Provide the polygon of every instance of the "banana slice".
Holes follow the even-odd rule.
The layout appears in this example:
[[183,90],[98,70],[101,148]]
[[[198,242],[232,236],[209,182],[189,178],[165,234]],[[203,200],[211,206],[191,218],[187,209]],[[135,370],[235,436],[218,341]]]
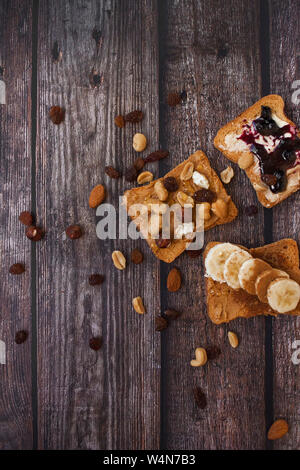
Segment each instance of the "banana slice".
[[245,290],[250,294],[254,295],[256,294],[255,285],[256,280],[259,274],[260,274],[264,271],[271,269],[271,266],[267,263],[259,259],[251,259],[244,262],[241,267],[238,276],[241,287]]
[[285,272],[278,269],[270,269],[272,270],[263,271],[257,278],[255,283],[255,287],[256,293],[260,301],[264,303],[268,303],[267,292],[269,286],[272,281],[278,278],[289,278],[289,275]]
[[211,248],[208,253],[206,257],[205,262],[206,274],[214,280],[218,282],[225,282],[224,275],[224,265],[227,260],[232,253],[238,251],[243,251],[239,247],[230,243],[220,243]]
[[290,279],[284,279],[280,278],[272,281],[268,288],[267,295],[268,302],[272,309],[280,313],[284,313],[289,312],[295,309],[299,303],[300,297],[300,288],[299,284],[295,281]]
[[253,258],[248,252],[244,250],[240,250],[232,253],[226,261],[224,267],[224,278],[228,285],[229,286],[234,289],[240,289],[241,287],[239,280],[239,271],[243,263],[247,260]]

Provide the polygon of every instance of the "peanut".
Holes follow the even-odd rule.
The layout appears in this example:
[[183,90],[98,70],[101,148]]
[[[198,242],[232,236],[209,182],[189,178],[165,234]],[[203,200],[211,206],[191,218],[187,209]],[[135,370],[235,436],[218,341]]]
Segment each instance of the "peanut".
[[153,174],[149,171],[144,171],[138,176],[137,180],[138,184],[143,184],[151,182],[153,179]]
[[157,214],[155,213],[151,215],[148,226],[148,232],[151,237],[154,237],[159,234],[160,231],[162,227],[162,218],[160,214]]
[[250,154],[246,153],[239,158],[238,163],[239,167],[244,170],[248,168],[253,164],[254,160],[253,155],[249,153]]
[[138,152],[142,152],[146,148],[147,144],[147,140],[145,136],[144,135],[140,133],[136,133],[133,138],[133,146],[134,150]]
[[230,182],[234,175],[234,172],[232,167],[228,166],[227,168],[223,170],[220,174],[221,179],[223,183],[228,184]]
[[154,190],[160,201],[166,201],[168,197],[168,192],[163,183],[160,179],[159,181],[156,182],[154,186]]
[[194,164],[191,162],[187,162],[184,167],[180,175],[180,179],[183,181],[187,181],[191,179],[193,175],[194,168]]
[[202,366],[206,364],[207,360],[207,354],[205,349],[203,348],[197,348],[195,351],[195,355],[196,359],[195,359],[190,362],[191,366],[196,367]]
[[147,203],[148,207],[150,211],[156,214],[164,214],[166,213],[169,205],[164,203],[162,204],[158,201],[154,199],[150,199]]
[[145,312],[145,307],[144,307],[142,298],[139,296],[135,298],[133,298],[132,303],[134,310],[139,314],[144,314]]
[[189,196],[185,193],[181,191],[178,191],[177,196],[177,200],[182,207],[183,207],[186,205],[191,205],[193,208],[194,206],[194,199],[190,196]]
[[197,204],[197,217],[199,217],[199,219],[208,220],[209,220],[211,216],[210,212],[211,208],[211,204],[208,202],[202,202],[204,203]]
[[228,206],[226,202],[222,199],[217,199],[217,201],[213,203],[212,202],[211,208],[212,212],[219,218],[224,218],[227,216],[228,210]]
[[114,251],[112,254],[112,259],[114,264],[116,268],[120,270],[124,270],[126,266],[126,260],[122,252],[120,251]]
[[233,348],[237,348],[237,347],[239,343],[238,337],[237,337],[236,333],[229,331],[228,334],[228,339],[230,344]]

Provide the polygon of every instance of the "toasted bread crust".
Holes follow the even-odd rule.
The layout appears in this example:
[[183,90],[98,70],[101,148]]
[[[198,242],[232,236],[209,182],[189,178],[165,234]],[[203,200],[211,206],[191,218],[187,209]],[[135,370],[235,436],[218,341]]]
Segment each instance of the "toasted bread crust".
[[[248,318],[260,315],[270,315],[277,316],[279,312],[276,312],[267,304],[260,302],[257,296],[251,295],[242,289],[235,290],[231,288],[225,283],[219,283],[207,277],[205,279],[207,302],[207,311],[210,318],[213,323],[218,324],[226,323],[239,317]],[[261,259],[269,264],[274,268],[282,270],[288,273],[291,278],[300,284],[299,253],[297,243],[291,239],[284,239],[277,242],[257,248],[248,249],[244,247],[240,247],[251,253],[253,257]],[[207,245],[203,255],[205,260],[206,255],[210,249],[219,242],[212,242]],[[288,315],[300,315],[300,304],[296,309],[288,313]]]
[[[169,176],[176,177],[180,183],[179,177],[186,163],[190,161],[194,163],[195,167],[199,166],[203,169],[203,173],[209,178],[211,189],[224,199],[228,197],[227,193],[220,179],[217,174],[212,168],[206,155],[201,151],[197,151],[186,160],[173,169],[164,176],[164,178]],[[147,234],[142,234],[155,256],[166,263],[170,263],[176,259],[188,246],[191,242],[188,240],[180,239],[172,241],[169,247],[165,248],[159,248],[153,239],[147,237]],[[154,195],[154,186],[158,179],[145,186],[137,187],[125,192],[124,197],[124,202],[128,210],[132,204],[144,203],[145,198]],[[231,198],[228,203],[228,215],[224,218],[219,218],[213,215],[212,216],[205,225],[205,230],[215,227],[215,226],[231,222],[237,217],[238,211]],[[132,216],[131,220],[135,220]]]
[[[231,161],[237,163],[240,157],[244,154],[248,154],[252,155],[247,146],[242,144],[234,146],[225,142],[231,134],[237,136],[242,134],[243,126],[246,122],[252,121],[261,114],[261,106],[269,106],[277,117],[293,126],[297,126],[284,114],[284,102],[281,96],[277,95],[269,95],[262,98],[233,120],[219,130],[214,140],[215,147],[219,150]],[[289,181],[286,190],[280,193],[274,194],[270,190],[261,180],[258,163],[254,158],[254,163],[248,168],[245,171],[253,186],[256,191],[258,199],[264,207],[270,208],[276,205],[288,197],[293,193],[300,189],[300,165],[289,171]],[[296,134],[300,137],[300,131]]]

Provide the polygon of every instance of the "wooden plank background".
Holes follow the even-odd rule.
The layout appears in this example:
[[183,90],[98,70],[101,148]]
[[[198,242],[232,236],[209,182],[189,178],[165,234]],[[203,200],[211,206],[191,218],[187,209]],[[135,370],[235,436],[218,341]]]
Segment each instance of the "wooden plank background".
[[[0,338],[7,344],[6,365],[0,365],[0,449],[296,449],[300,449],[299,406],[299,368],[291,363],[292,342],[299,338],[299,319],[293,318],[236,320],[228,325],[215,327],[206,316],[201,257],[191,260],[185,253],[173,263],[183,274],[183,288],[176,294],[167,293],[166,279],[170,266],[157,262],[142,240],[98,240],[95,229],[98,219],[88,205],[89,190],[96,184],[105,183],[108,193],[107,201],[117,205],[119,196],[133,184],[111,180],[104,174],[104,166],[113,165],[123,173],[136,157],[131,145],[132,135],[141,130],[149,140],[147,152],[165,147],[171,152],[168,160],[148,166],[156,176],[162,175],[200,147],[206,152],[216,170],[221,171],[227,164],[226,160],[213,146],[213,138],[220,127],[262,96],[271,92],[282,94],[292,120],[300,123],[300,108],[291,102],[293,80],[299,79],[299,1],[286,0],[284,10],[280,1],[214,0],[135,0],[56,0],[49,2],[6,0],[0,3],[0,69],[7,87],[7,105],[0,105],[0,128],[1,274]],[[299,193],[270,211],[261,208],[253,220],[244,214],[244,207],[256,203],[256,196],[243,172],[237,171],[228,190],[241,212],[234,223],[207,232],[205,241],[227,240],[253,246],[288,236],[299,239]],[[20,212],[31,207],[47,232],[43,242],[31,245],[17,219]],[[201,345],[218,345],[223,353],[200,371],[188,366],[194,350]],[[180,309],[184,315],[161,334],[154,331],[154,316],[168,307]],[[267,428],[276,417],[285,417],[291,425],[289,434],[273,445],[265,439]],[[114,116],[140,108],[146,113],[143,122],[119,130],[114,124]],[[65,123],[55,127],[48,119],[49,107],[61,104],[66,110]],[[111,251],[119,248],[126,256],[129,265],[124,272],[117,272],[111,262]],[[207,395],[208,407],[202,411],[196,408],[192,394],[193,386],[200,386]],[[186,90],[188,99],[174,109],[166,105],[167,93]],[[85,236],[75,241],[66,240],[64,229],[72,223],[82,224]],[[144,298],[148,314],[139,317],[132,309],[130,300],[138,294]],[[17,261],[26,262],[26,274],[16,280],[8,274],[9,265]],[[30,341],[18,347],[14,342],[15,331],[24,328],[30,332]],[[95,288],[88,285],[88,276],[95,272],[105,273],[105,284]],[[145,257],[143,264],[136,266],[130,263],[130,252],[135,247],[141,248]],[[227,343],[228,329],[238,332],[241,345],[235,352]],[[103,336],[103,348],[96,353],[88,347],[90,336]],[[55,63],[51,53],[55,44],[61,52],[61,60]],[[94,73],[99,79],[90,83]]]

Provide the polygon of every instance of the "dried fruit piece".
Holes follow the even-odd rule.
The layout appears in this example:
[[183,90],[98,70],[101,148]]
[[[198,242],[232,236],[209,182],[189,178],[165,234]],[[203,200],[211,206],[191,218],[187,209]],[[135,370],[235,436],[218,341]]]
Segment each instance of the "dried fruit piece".
[[125,124],[125,121],[123,116],[121,115],[117,115],[119,116],[116,116],[114,121],[116,126],[120,128],[124,128]]
[[149,171],[143,171],[137,178],[138,185],[139,184],[143,184],[151,182],[153,179],[153,174]]
[[21,344],[25,342],[27,340],[28,336],[28,332],[24,330],[21,330],[17,332],[15,336],[15,341],[17,344]]
[[155,240],[156,242],[156,246],[157,244],[158,248],[162,248],[160,249],[166,248],[170,245],[171,241],[170,239],[166,239],[159,237],[161,238],[159,238]]
[[134,150],[138,152],[142,152],[146,148],[147,144],[147,141],[146,136],[140,133],[136,133],[133,138],[133,146]]
[[172,268],[168,275],[167,282],[167,289],[171,292],[175,292],[179,290],[181,286],[181,274],[178,268]]
[[16,263],[11,266],[10,265],[9,272],[14,275],[18,275],[24,273],[25,271],[25,267],[24,265],[20,263]]
[[142,157],[138,157],[135,161],[133,165],[136,170],[139,171],[144,168],[145,163],[144,159]]
[[245,207],[244,211],[247,216],[253,216],[257,214],[258,212],[258,207],[254,205],[250,205],[250,206]]
[[124,118],[126,122],[137,123],[141,121],[142,121],[143,117],[143,112],[139,110],[135,110],[125,115]]
[[112,259],[114,264],[116,268],[120,270],[124,270],[126,266],[126,260],[122,252],[117,250],[114,250],[112,254]]
[[216,359],[220,356],[221,352],[221,349],[217,346],[212,346],[214,345],[206,347],[206,351],[208,360],[212,360]]
[[26,233],[27,238],[31,239],[30,240],[35,242],[40,241],[44,234],[42,229],[33,225],[28,227],[25,233]]
[[208,202],[211,203],[215,201],[216,199],[216,194],[212,191],[208,189],[200,189],[194,193],[193,197],[196,203]]
[[270,428],[267,436],[269,440],[274,440],[282,438],[288,431],[288,423],[283,419],[279,419],[274,422]]
[[200,409],[205,409],[207,405],[207,402],[206,397],[204,393],[200,387],[194,387],[193,392],[194,398],[197,405]]
[[170,320],[174,320],[178,318],[181,314],[181,313],[173,309],[167,309],[164,313],[165,317]]
[[156,316],[155,319],[155,330],[158,331],[162,331],[167,328],[168,324],[168,320],[161,316]]
[[23,225],[28,226],[32,225],[33,223],[33,215],[28,211],[23,211],[19,216],[19,220]]
[[162,150],[158,150],[151,153],[144,159],[145,163],[149,163],[158,161],[165,158],[169,156],[169,152],[167,151]]
[[101,348],[103,342],[101,337],[92,337],[89,341],[89,347],[94,350],[97,351]]
[[136,312],[140,314],[144,314],[145,313],[145,309],[142,298],[139,296],[135,298],[133,298],[132,303],[133,307]]
[[134,182],[136,180],[138,173],[137,169],[133,166],[127,169],[125,173],[125,177],[126,181],[130,182]]
[[179,186],[177,181],[175,177],[166,177],[165,179],[164,177],[163,183],[166,189],[170,192],[174,192],[178,190]]
[[104,200],[106,196],[106,191],[103,185],[102,184],[98,184],[100,185],[95,186],[92,190],[89,197],[89,205],[91,208],[95,208],[99,206]]
[[167,101],[168,105],[172,107],[177,105],[182,102],[180,101],[182,100],[181,95],[177,92],[170,92],[167,97]]
[[220,175],[222,182],[226,184],[229,184],[232,179],[234,175],[234,171],[232,167],[229,166],[221,172]]
[[111,166],[106,166],[105,168],[105,172],[109,177],[113,179],[117,179],[121,176],[118,170]]
[[137,249],[134,249],[131,253],[131,261],[135,264],[139,264],[143,262],[143,255],[141,251]]
[[92,286],[99,285],[103,283],[105,278],[104,277],[103,275],[99,274],[93,274],[89,276],[89,284]]
[[195,258],[199,257],[202,253],[203,250],[201,249],[199,250],[186,250],[187,255],[191,258]]
[[72,225],[66,228],[66,234],[71,240],[80,238],[83,234],[81,227],[78,225]]
[[50,109],[49,113],[49,117],[54,124],[58,125],[62,122],[64,121],[65,114],[65,110],[59,106],[52,106]]
[[237,347],[239,343],[238,337],[237,337],[236,333],[229,331],[228,334],[228,339],[230,344],[233,348],[237,348]]

